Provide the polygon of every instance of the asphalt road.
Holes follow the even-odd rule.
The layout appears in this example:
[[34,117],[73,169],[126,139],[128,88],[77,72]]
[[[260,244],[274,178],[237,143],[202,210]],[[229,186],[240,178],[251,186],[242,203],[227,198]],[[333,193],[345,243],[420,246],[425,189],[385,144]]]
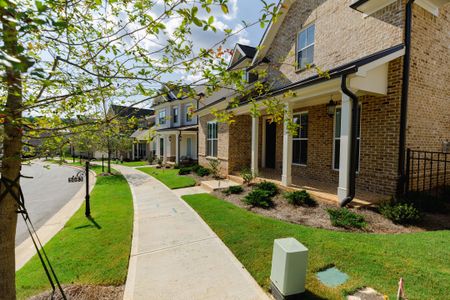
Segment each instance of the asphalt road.
[[[34,179],[21,178],[23,192],[25,200],[25,205],[29,213],[32,222],[37,230],[50,218],[62,208],[81,188],[84,182],[68,183],[68,178],[76,174],[78,170],[65,166],[61,166],[53,164],[45,164],[40,161],[29,166],[25,164],[22,168],[22,174],[26,176],[32,176]],[[29,237],[27,229],[21,215],[19,214],[16,235],[16,246],[21,243]],[[50,166],[46,169],[44,166]]]

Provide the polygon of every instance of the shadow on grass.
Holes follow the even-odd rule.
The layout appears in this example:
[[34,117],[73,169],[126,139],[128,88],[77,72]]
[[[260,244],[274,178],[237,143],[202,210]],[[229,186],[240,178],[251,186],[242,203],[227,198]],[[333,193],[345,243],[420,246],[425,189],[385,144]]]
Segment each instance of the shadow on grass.
[[93,217],[89,216],[90,217],[85,217],[93,224],[84,225],[75,227],[75,229],[81,229],[94,227],[98,229],[102,229],[102,227],[97,223]]

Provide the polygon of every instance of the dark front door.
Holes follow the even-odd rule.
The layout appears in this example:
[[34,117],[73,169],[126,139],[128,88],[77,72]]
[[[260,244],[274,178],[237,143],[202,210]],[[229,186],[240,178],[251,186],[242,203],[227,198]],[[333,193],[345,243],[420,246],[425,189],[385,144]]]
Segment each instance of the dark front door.
[[265,128],[266,135],[265,138],[265,164],[266,168],[275,168],[275,164],[276,144],[276,123],[274,122],[266,121]]

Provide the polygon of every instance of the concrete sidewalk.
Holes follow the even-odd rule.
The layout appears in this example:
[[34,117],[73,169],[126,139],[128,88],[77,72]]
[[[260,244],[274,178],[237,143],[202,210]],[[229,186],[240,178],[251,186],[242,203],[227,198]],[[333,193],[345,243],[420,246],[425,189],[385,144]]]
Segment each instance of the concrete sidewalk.
[[132,248],[124,299],[268,299],[268,297],[250,275],[222,242],[194,211],[171,190],[151,176],[133,168],[115,165],[114,168],[122,173],[129,182],[133,195],[135,211]]

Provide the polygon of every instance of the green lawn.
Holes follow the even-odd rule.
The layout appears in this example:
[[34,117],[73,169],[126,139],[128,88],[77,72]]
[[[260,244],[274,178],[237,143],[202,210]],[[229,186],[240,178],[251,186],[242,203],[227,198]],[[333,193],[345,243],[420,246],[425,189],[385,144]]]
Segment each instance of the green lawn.
[[[84,215],[84,205],[79,209],[62,230],[45,245],[46,251],[58,277],[62,284],[121,285],[125,283],[131,246],[133,215],[133,206],[131,192],[127,183],[123,176],[119,175],[105,177],[98,177],[96,184],[91,194],[91,213],[94,221],[88,220]],[[35,255],[23,268],[16,273],[17,277],[16,283],[18,299],[22,299],[45,290],[51,289],[39,260]],[[94,172],[101,172],[101,167],[93,167]]]
[[[258,215],[206,194],[183,196],[185,201],[195,209],[245,266],[261,286],[268,289],[273,239],[293,236],[309,248],[309,260],[307,286],[307,299],[342,299],[346,293],[362,286],[369,286],[388,295],[390,299],[395,299],[398,280],[401,276],[405,279],[406,296],[410,299],[447,299],[450,288],[450,231],[441,231],[390,235],[340,232],[313,228],[289,223]],[[326,288],[315,277],[315,272],[329,265],[333,265],[350,275],[350,280],[345,284],[337,288]]]
[[178,169],[160,169],[148,167],[146,168],[139,168],[138,170],[142,171],[154,177],[160,181],[171,189],[175,189],[189,187],[196,185],[196,181],[192,178],[188,176],[182,176],[178,175]]
[[[119,163],[121,165],[131,167],[136,167],[147,166],[150,164],[146,161],[136,161],[132,162],[123,162],[123,164]],[[112,163],[116,163],[115,161]]]

